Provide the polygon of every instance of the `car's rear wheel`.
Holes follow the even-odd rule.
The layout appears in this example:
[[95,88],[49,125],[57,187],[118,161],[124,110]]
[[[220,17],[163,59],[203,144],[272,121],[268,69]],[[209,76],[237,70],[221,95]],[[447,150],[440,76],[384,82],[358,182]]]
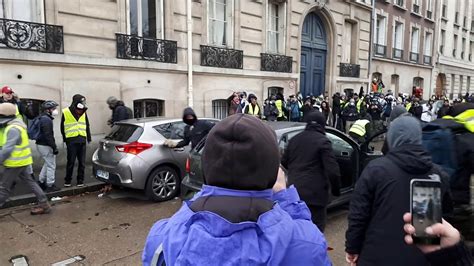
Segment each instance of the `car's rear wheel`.
[[148,179],[146,189],[146,194],[149,199],[157,202],[166,201],[172,199],[178,195],[180,184],[180,178],[177,173],[173,168],[166,166],[156,168],[151,174]]

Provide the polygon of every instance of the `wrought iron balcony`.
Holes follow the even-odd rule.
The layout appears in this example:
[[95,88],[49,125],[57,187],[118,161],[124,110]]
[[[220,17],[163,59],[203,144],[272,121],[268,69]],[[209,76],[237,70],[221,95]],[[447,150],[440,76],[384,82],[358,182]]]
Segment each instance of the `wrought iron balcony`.
[[376,56],[380,56],[385,57],[386,55],[386,46],[380,44],[376,44],[375,42],[374,47],[374,53]]
[[293,58],[288,56],[273,54],[261,53],[261,71],[281,72],[290,73],[292,72],[292,68]]
[[228,68],[243,69],[243,51],[241,50],[229,49],[225,48],[201,45],[201,66],[217,67],[222,68]]
[[30,22],[5,19],[0,18],[0,48],[7,48],[23,50],[30,50],[48,53],[64,53],[63,28],[62,26]]
[[395,59],[399,59],[399,60],[403,58],[403,52],[405,52],[401,49],[393,48],[393,58]]
[[340,76],[343,77],[348,77],[359,78],[360,76],[360,65],[356,64],[344,63],[340,63]]
[[129,35],[116,33],[117,58],[124,59],[130,59],[149,60],[156,61],[164,63],[177,63],[177,42],[175,41],[157,39],[147,38],[142,37],[134,35]]
[[432,57],[430,56],[424,55],[423,58],[423,63],[427,65],[431,65],[432,59]]
[[419,55],[418,53],[410,52],[410,61],[418,63],[419,61]]

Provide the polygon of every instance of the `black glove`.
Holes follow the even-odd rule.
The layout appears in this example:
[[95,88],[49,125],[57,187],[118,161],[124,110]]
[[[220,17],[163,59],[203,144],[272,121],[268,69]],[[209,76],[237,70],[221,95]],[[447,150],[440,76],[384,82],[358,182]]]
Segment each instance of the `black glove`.
[[331,188],[331,192],[333,196],[337,197],[341,195],[341,194],[339,189]]
[[54,151],[53,149],[53,154],[56,155],[60,154],[59,153],[59,152],[56,148]]

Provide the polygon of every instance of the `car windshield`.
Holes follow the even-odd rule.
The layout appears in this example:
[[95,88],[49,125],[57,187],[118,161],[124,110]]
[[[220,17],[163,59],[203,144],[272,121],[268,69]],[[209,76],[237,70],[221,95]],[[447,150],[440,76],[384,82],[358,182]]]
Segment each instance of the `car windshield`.
[[104,139],[122,142],[127,142],[129,143],[137,141],[139,139],[143,132],[143,128],[135,125],[127,124],[117,124],[112,127],[112,128],[111,132]]

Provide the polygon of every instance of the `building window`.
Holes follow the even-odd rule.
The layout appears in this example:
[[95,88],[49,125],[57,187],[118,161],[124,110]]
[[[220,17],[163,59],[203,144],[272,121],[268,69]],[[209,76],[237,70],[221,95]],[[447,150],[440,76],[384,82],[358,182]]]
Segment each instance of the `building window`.
[[432,52],[432,33],[428,32],[425,33],[424,50],[424,55],[427,56],[431,56]]
[[421,88],[423,88],[423,84],[424,80],[422,77],[414,77],[413,80],[413,86]]
[[433,17],[433,0],[427,0],[426,15],[426,16],[428,19],[432,19]]
[[460,75],[459,86],[459,93],[462,93],[463,91],[463,75]]
[[379,15],[377,15],[376,25],[375,40],[375,53],[376,55],[385,56],[386,54],[386,17]]
[[458,40],[458,35],[456,34],[454,34],[453,41],[453,57],[456,57],[457,56],[457,52],[456,48],[457,50]]
[[461,54],[461,58],[464,59],[465,59],[466,55],[465,54],[466,38],[463,37],[462,40]]
[[129,0],[129,31],[131,35],[135,35],[149,38],[160,39],[164,39],[163,23],[163,0]]
[[469,52],[469,56],[468,60],[471,61],[473,61],[474,45],[474,41],[470,41]]
[[270,96],[275,96],[279,94],[285,95],[284,94],[284,89],[281,87],[269,87],[268,90],[268,98],[272,97]]
[[208,19],[209,44],[219,46],[232,46],[232,32],[232,26],[233,0],[208,0],[208,11],[209,21]]
[[417,62],[418,62],[419,58],[419,30],[420,29],[412,27],[411,40],[410,61]]
[[401,7],[404,7],[404,0],[394,0],[394,4]]
[[33,22],[44,23],[43,9],[44,11],[44,4],[43,0],[0,0],[0,18],[25,21],[29,22]]
[[404,27],[403,23],[397,22],[395,22],[395,27],[394,31],[393,44],[394,51],[393,52],[393,57],[397,59],[401,59],[403,56],[403,45]]
[[446,38],[446,34],[445,30],[441,30],[441,35],[440,39],[441,37],[440,44],[441,42],[440,49],[440,53],[443,54],[444,54],[445,44]]
[[351,22],[346,20],[344,24],[344,40],[345,40],[343,44],[344,50],[344,52],[342,60],[343,63],[347,63],[356,64],[357,50],[357,46],[355,43],[357,39],[357,24]]
[[283,54],[285,53],[285,49],[284,45],[285,41],[285,33],[284,35],[285,25],[286,3],[274,3],[269,0],[267,8],[267,43],[267,51],[270,53],[278,53]]
[[219,99],[217,100],[213,100],[212,103],[212,113],[214,118],[218,119],[222,119],[226,118],[228,114],[229,102],[225,99]]
[[420,4],[420,0],[413,0],[412,12],[419,14],[421,9]]
[[447,0],[443,0],[442,7],[442,16],[443,18],[447,18]]
[[134,117],[137,118],[155,117],[164,115],[164,102],[163,100],[153,99],[140,99],[138,100],[134,100],[133,104],[134,108]]

